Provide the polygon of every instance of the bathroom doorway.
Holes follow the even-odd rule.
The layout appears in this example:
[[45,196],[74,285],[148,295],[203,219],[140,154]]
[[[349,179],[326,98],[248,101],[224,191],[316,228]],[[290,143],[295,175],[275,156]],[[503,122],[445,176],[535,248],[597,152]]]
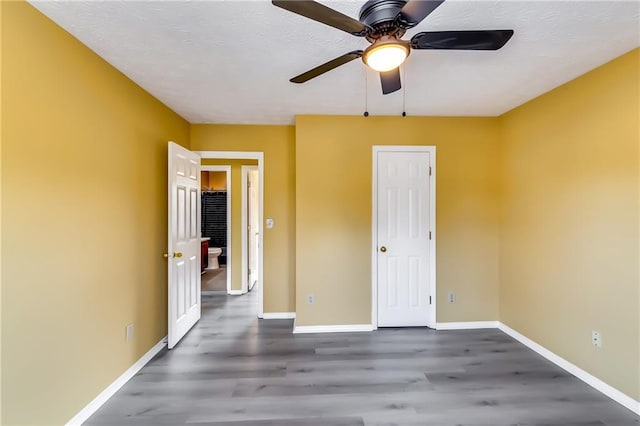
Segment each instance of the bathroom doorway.
[[[241,297],[236,300],[243,305],[247,301],[257,307],[257,317],[262,318],[264,310],[263,301],[263,234],[261,227],[264,221],[264,152],[195,151],[201,158],[202,170],[206,170],[210,167],[229,167],[227,193],[229,198],[230,216],[228,220],[227,265],[227,277],[229,284],[229,288],[227,292],[228,296],[241,296],[247,294],[248,298]],[[243,171],[244,166],[249,166],[254,172],[253,176],[249,178],[253,183],[253,192],[249,197],[254,199],[252,214],[254,218],[253,234],[255,238],[255,242],[253,250],[248,246],[247,225],[253,219],[247,219],[246,210],[242,203],[243,198],[249,195],[244,184]],[[248,258],[251,254],[253,258],[251,274],[248,268]],[[248,277],[249,273],[252,277],[252,289],[249,295]]]
[[232,283],[231,254],[231,240],[232,221],[231,208],[232,204],[231,177],[231,166],[225,165],[203,165],[201,171],[201,231],[202,243],[201,257],[202,261],[201,270],[202,275],[201,284],[202,292],[213,292],[231,294]]

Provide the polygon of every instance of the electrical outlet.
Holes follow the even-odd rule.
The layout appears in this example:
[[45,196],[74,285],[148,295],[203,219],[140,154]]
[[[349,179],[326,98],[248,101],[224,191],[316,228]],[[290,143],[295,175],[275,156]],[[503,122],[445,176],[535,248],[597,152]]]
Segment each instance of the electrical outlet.
[[128,325],[127,324],[125,331],[125,340],[128,341],[132,340],[134,336],[134,324],[132,323]]
[[314,304],[314,295],[312,294],[308,294],[307,299],[307,304],[312,305]]
[[592,343],[594,347],[598,348],[602,348],[602,339],[601,334],[597,331],[592,331]]
[[455,292],[449,292],[448,295],[448,303],[455,303],[456,297],[456,296]]

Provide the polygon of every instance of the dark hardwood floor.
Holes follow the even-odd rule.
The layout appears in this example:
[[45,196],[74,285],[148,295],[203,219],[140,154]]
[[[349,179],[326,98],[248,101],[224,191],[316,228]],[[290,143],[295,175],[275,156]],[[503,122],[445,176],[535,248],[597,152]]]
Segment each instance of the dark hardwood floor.
[[434,331],[427,329],[382,329],[372,333],[349,333],[292,335],[292,320],[257,320],[256,291],[243,296],[208,294],[203,297],[203,314],[200,322],[175,349],[162,351],[93,416],[86,425],[155,425],[316,426],[396,425],[551,426],[631,426],[640,424],[638,417],[498,330]]

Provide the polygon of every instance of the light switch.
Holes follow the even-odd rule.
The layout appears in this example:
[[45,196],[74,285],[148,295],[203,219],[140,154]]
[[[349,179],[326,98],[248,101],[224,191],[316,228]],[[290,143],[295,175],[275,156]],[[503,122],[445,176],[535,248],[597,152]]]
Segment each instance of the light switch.
[[272,229],[274,226],[274,219],[270,218],[267,218],[266,221],[266,228],[268,229]]

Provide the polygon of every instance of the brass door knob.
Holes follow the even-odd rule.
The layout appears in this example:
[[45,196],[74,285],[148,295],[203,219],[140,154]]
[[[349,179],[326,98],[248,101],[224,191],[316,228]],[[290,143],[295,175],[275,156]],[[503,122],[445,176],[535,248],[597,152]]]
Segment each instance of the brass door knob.
[[167,259],[171,257],[177,258],[180,258],[184,255],[180,252],[174,252],[172,256],[171,256],[167,253],[165,253],[163,254],[163,258]]
[[386,253],[387,249],[385,246],[381,246],[380,249],[380,251],[384,253],[385,251]]

